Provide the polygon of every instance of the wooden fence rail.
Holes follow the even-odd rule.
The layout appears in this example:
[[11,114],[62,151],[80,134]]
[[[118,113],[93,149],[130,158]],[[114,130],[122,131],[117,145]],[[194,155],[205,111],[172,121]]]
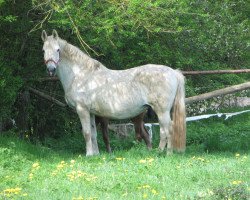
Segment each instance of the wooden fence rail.
[[217,70],[201,71],[183,71],[181,72],[185,75],[204,75],[219,74],[231,74],[246,73],[250,73],[250,69],[241,69],[237,70]]
[[[250,89],[250,82],[246,82],[246,83],[236,85],[228,87],[210,92],[198,95],[191,97],[186,98],[185,101],[186,104],[190,104],[194,102],[209,99],[218,96],[229,94],[244,90]],[[64,103],[38,90],[31,87],[29,87],[28,90],[33,93],[56,104],[62,107],[67,107],[67,104]]]
[[[185,75],[203,75],[220,74],[233,74],[246,73],[250,73],[250,69],[241,69],[237,70],[217,70],[201,71],[183,71],[181,72]],[[56,77],[43,77],[45,78],[41,78],[35,81],[41,81],[39,82],[48,81],[56,81],[60,80]]]
[[194,102],[209,99],[218,96],[229,94],[244,90],[250,89],[250,82],[246,82],[246,83],[236,85],[228,87],[221,89],[216,90],[214,91],[202,94],[191,97],[186,98],[185,101],[186,104],[190,104]]

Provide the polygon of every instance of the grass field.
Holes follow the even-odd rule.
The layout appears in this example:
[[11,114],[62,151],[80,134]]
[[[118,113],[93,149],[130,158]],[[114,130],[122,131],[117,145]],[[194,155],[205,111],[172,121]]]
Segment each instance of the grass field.
[[50,145],[34,145],[27,141],[22,141],[8,134],[0,137],[0,199],[62,200],[99,199],[250,199],[250,162],[249,153],[250,117],[248,113],[239,117],[237,116],[226,121],[217,118],[188,123],[188,146],[185,154],[176,154],[169,156],[159,152],[156,148],[159,141],[156,133],[154,139],[154,147],[153,151],[148,151],[144,144],[136,143],[130,138],[124,141],[113,138],[112,141],[114,152],[110,155],[106,153],[100,137],[101,155],[92,157],[85,157],[83,144],[80,133],[76,138],[82,141],[75,140],[67,145],[67,139],[51,140],[50,144],[54,142],[55,148]]

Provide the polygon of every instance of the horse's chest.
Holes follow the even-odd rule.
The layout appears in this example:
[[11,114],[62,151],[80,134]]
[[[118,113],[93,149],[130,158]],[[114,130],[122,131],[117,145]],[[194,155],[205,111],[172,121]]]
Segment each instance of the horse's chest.
[[69,96],[70,95],[65,95],[65,100],[67,104],[71,107],[76,107],[76,101]]

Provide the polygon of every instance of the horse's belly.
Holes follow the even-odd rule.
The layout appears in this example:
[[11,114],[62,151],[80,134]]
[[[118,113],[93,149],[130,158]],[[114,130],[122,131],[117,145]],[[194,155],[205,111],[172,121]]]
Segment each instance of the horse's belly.
[[125,83],[123,82],[121,83],[105,87],[102,88],[91,95],[91,107],[90,109],[92,113],[101,116],[114,119],[124,119],[134,117],[146,110],[146,101],[142,91],[134,84],[130,83]]
[[113,107],[107,107],[107,106],[100,109],[91,109],[91,113],[96,114],[94,115],[105,117],[111,119],[125,119],[132,118],[138,115],[146,110],[146,106],[142,106],[138,107],[130,108],[125,109],[120,107],[116,107],[116,109],[111,108]]

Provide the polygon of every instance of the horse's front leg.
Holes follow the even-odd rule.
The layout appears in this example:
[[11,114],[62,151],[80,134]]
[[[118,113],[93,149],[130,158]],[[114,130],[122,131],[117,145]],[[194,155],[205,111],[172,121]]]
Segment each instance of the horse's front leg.
[[80,119],[82,127],[82,132],[85,139],[86,145],[86,156],[90,156],[95,155],[95,151],[93,149],[92,140],[92,136],[90,115],[89,110],[80,105],[77,105],[76,108],[77,113]]
[[93,151],[95,155],[99,154],[99,152],[97,140],[97,134],[95,120],[95,116],[92,114],[90,114],[91,130],[91,137],[92,141]]

